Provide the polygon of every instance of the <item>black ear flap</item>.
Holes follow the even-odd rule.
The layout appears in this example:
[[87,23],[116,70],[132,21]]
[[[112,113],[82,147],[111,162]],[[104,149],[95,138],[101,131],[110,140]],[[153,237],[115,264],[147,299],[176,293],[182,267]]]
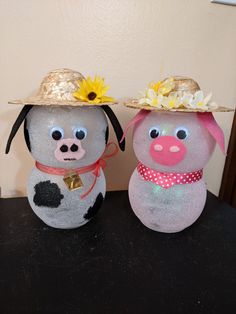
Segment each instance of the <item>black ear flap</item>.
[[125,140],[123,140],[120,144],[121,139],[123,135],[123,130],[115,114],[112,110],[108,105],[103,105],[101,106],[104,111],[108,117],[112,125],[117,138],[118,144],[121,150],[124,151],[125,149]]
[[11,143],[17,132],[19,128],[25,119],[29,111],[32,109],[33,105],[25,105],[19,114],[14,124],[13,125],[12,129],[7,142],[5,153],[8,154],[10,150],[11,144]]

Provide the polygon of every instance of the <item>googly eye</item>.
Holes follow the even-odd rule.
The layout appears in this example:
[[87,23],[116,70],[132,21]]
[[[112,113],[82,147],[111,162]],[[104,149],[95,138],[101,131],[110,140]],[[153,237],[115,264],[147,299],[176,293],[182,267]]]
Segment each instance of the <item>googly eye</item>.
[[150,138],[154,138],[153,139],[158,137],[161,133],[159,128],[157,127],[153,127],[149,130],[149,134]]
[[87,135],[87,129],[82,127],[77,127],[79,128],[75,128],[74,131],[74,137],[75,137],[80,140],[84,139]]
[[57,141],[63,138],[64,136],[64,130],[62,128],[58,127],[53,127],[50,132],[50,136],[55,140]]
[[188,129],[187,129],[184,127],[180,127],[175,130],[175,134],[178,139],[183,140],[187,138],[189,134]]

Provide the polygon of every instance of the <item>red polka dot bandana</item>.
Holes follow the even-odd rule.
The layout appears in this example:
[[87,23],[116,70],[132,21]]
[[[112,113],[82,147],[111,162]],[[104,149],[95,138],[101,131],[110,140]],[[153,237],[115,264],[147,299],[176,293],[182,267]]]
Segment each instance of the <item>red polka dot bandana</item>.
[[137,167],[138,173],[142,176],[144,180],[149,181],[158,185],[166,189],[167,189],[177,184],[190,184],[198,181],[202,178],[203,174],[203,169],[197,171],[184,173],[166,173],[155,171],[139,162]]

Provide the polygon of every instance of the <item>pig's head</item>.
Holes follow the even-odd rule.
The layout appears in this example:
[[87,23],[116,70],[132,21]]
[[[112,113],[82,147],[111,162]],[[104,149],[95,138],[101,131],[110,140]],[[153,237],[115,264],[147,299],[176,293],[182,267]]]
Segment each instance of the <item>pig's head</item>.
[[224,149],[224,137],[222,131],[214,119],[212,113],[206,113],[166,112],[160,112],[141,110],[138,114],[132,121],[129,126],[134,124],[133,141],[133,148],[138,160],[147,166],[157,171],[166,172],[189,172],[198,170],[204,168],[211,156],[217,141],[223,151]]

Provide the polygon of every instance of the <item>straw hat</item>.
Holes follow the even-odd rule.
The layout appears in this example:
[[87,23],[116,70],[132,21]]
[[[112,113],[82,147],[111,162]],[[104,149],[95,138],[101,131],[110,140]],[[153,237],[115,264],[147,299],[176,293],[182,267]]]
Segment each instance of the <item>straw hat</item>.
[[143,109],[153,111],[162,111],[195,112],[224,112],[235,111],[231,108],[223,107],[224,106],[219,106],[215,103],[211,102],[211,93],[205,97],[204,96],[197,82],[190,78],[178,76],[174,76],[158,82],[156,83],[151,83],[145,91],[141,95],[140,99],[130,99],[124,102],[124,105],[136,109]]
[[[117,103],[114,101],[102,101],[98,103],[92,102],[97,95],[93,90],[88,91],[88,99],[91,95],[91,102],[76,98],[73,94],[79,90],[81,86],[86,80],[82,74],[76,71],[69,69],[64,68],[51,71],[44,77],[37,92],[34,96],[23,99],[9,101],[10,104],[28,105],[59,106],[76,106],[111,105]],[[98,87],[107,89],[109,88],[105,86],[100,85],[103,84],[103,79],[98,78],[100,79],[100,84]]]

